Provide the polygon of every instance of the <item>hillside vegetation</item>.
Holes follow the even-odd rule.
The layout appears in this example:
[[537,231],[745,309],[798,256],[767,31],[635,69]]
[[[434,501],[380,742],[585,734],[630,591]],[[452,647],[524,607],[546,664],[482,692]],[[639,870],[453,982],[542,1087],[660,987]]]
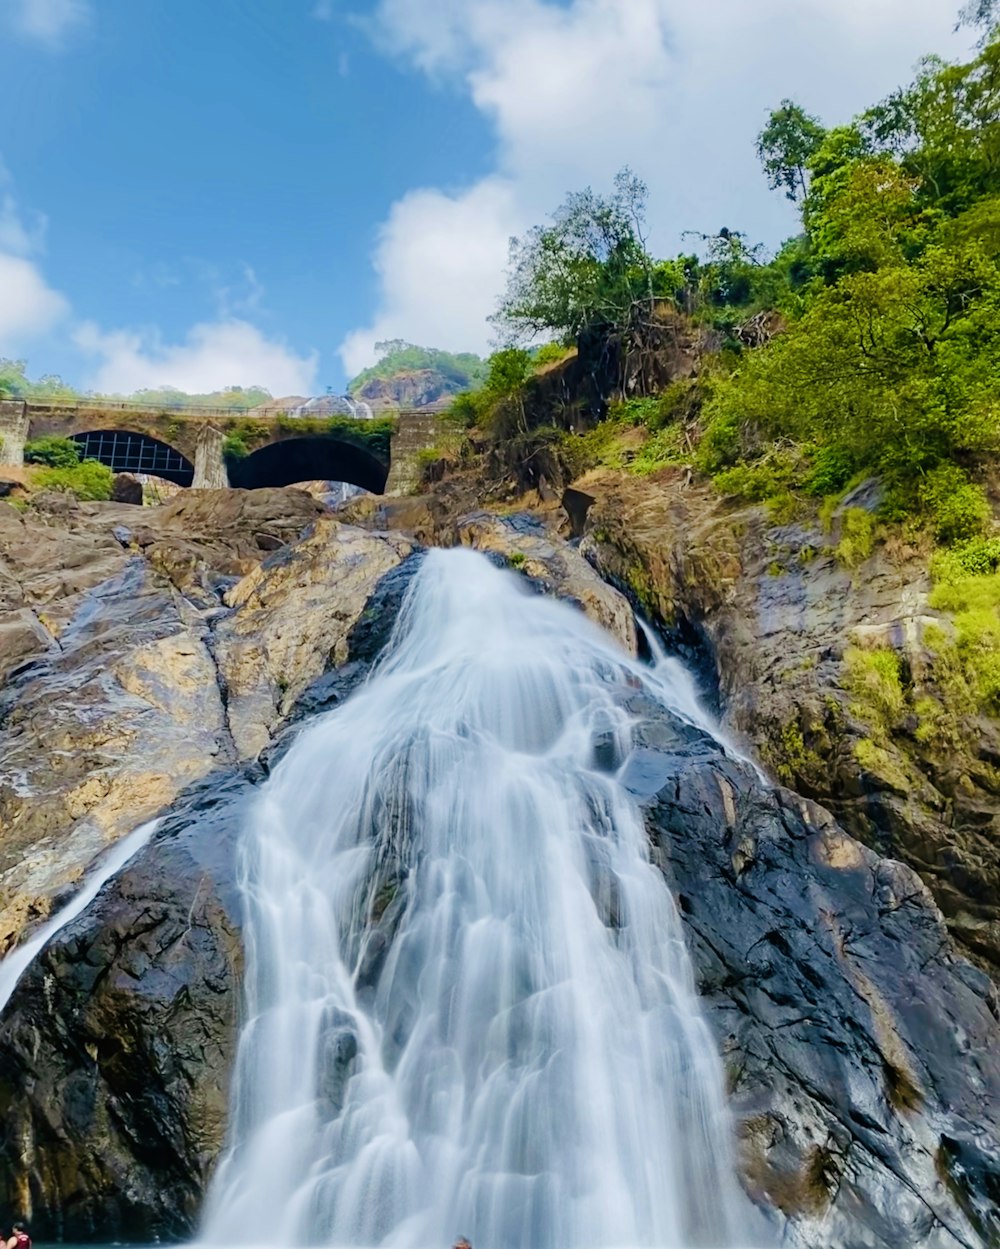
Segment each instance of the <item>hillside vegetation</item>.
[[[725,493],[765,502],[789,517],[871,475],[883,482],[879,521],[915,526],[947,546],[975,541],[987,532],[989,515],[983,473],[1000,445],[1000,41],[994,31],[966,64],[926,58],[913,81],[847,124],[829,128],[787,99],[771,115],[758,140],[758,154],[772,187],[798,204],[802,230],[771,257],[734,229],[699,239],[698,253],[662,260],[650,255],[645,239],[645,186],[625,169],[607,198],[588,190],[571,194],[545,225],[512,242],[508,289],[493,320],[511,345],[493,357],[484,388],[456,404],[456,416],[484,427],[501,441],[531,433],[535,441],[559,442],[575,468],[599,461],[646,471],[680,459],[709,474]],[[577,419],[571,435],[546,413],[532,413],[531,380],[538,366],[521,344],[546,335],[594,360],[615,356],[617,368],[598,430]],[[669,385],[648,385],[641,360],[645,343],[667,324],[675,338],[679,319],[700,342],[697,362]],[[647,435],[641,446],[621,435],[637,426]],[[977,547],[973,562],[994,561]]]

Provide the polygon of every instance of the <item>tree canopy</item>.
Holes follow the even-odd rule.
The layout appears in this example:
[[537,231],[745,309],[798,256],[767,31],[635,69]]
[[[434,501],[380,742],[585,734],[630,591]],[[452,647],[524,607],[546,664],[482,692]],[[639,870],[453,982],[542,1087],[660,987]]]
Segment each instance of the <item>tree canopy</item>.
[[799,202],[808,192],[808,164],[824,139],[825,132],[818,120],[792,101],[784,99],[779,108],[771,113],[767,124],[757,138],[757,152],[772,190],[783,190],[788,199]]
[[614,327],[624,322],[636,301],[653,294],[655,270],[644,240],[647,186],[626,167],[616,175],[612,195],[603,196],[589,188],[569,194],[552,216],[552,225],[535,227],[522,237],[511,239],[506,292],[493,319],[503,340],[512,343],[529,341],[544,333],[570,339],[595,326]]
[[[858,470],[882,473],[898,503],[966,497],[965,472],[978,456],[1000,450],[1000,54],[1000,41],[990,39],[967,64],[925,60],[913,81],[845,126],[823,132],[804,161],[801,202],[803,234],[793,245],[797,256],[798,284],[785,279],[772,288],[786,326],[766,347],[742,355],[716,383],[706,407],[701,462],[712,471],[739,466],[743,481],[780,478],[822,491],[838,488]],[[774,147],[761,143],[765,172],[779,190],[794,182],[790,157],[775,175]],[[786,100],[774,116],[806,116]],[[968,506],[967,524],[981,524],[983,507]],[[927,485],[947,473],[950,490],[936,492]],[[958,538],[963,524],[948,524],[941,529]]]

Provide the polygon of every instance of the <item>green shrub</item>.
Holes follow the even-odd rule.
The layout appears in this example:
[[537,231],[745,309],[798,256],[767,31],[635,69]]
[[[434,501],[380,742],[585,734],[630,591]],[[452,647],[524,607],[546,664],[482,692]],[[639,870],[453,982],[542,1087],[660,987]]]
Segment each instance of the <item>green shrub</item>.
[[26,462],[42,464],[52,468],[71,468],[79,464],[82,451],[82,445],[73,439],[53,436],[46,436],[25,443],[24,458]]
[[848,508],[843,516],[840,541],[835,549],[835,557],[843,566],[852,569],[856,568],[870,557],[874,548],[877,528],[875,517],[863,508]]
[[980,537],[937,553],[932,560],[931,569],[935,582],[953,584],[967,577],[983,577],[993,575],[1000,567],[1000,537],[984,538]]
[[325,423],[326,432],[342,441],[353,443],[384,459],[389,458],[391,439],[396,427],[396,418],[391,416],[379,417],[369,420],[333,415]]
[[95,460],[85,460],[70,467],[59,467],[42,469],[37,475],[35,481],[36,488],[62,491],[72,494],[80,500],[108,500],[111,496],[114,479],[114,474],[111,469]]
[[627,466],[629,472],[641,476],[647,475],[667,465],[681,463],[684,458],[681,426],[673,425],[652,432]]
[[542,345],[532,353],[532,364],[537,368],[548,364],[560,362],[573,352],[573,348],[557,341],[553,341]]
[[813,457],[812,467],[802,487],[807,494],[819,497],[823,497],[838,493],[845,488],[855,472],[854,458],[844,448],[835,445],[820,448]]
[[971,482],[961,468],[953,464],[945,464],[928,473],[918,492],[920,504],[928,515],[936,540],[947,545],[969,541],[982,533],[990,518],[990,507],[982,488]]
[[239,433],[230,433],[223,439],[222,450],[224,458],[228,460],[237,460],[245,458],[249,453],[249,448],[243,436]]
[[755,463],[741,463],[720,472],[714,478],[716,486],[722,494],[738,497],[754,502],[761,502],[787,489],[788,476],[783,467],[771,461],[759,461]]
[[467,428],[471,428],[477,424],[484,407],[484,397],[481,392],[462,392],[454,397],[447,411],[449,415],[457,419]]

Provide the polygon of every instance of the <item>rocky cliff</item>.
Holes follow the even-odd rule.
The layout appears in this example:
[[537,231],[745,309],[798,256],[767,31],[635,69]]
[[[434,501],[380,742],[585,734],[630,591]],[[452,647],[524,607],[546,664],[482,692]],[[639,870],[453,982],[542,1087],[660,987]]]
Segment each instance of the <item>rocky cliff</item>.
[[[807,711],[839,686],[836,643],[858,622],[890,629],[909,575],[849,578],[821,556],[808,564],[815,587],[770,573],[779,546],[799,569],[788,534],[777,538],[754,513],[735,523],[685,488],[631,497],[628,479],[593,480],[583,554],[536,518],[457,514],[454,498],[359,504],[349,525],[297,491],[193,492],[157,509],[50,502],[23,514],[0,504],[0,655],[5,681],[0,709],[0,936],[8,946],[29,934],[107,845],[155,813],[164,817],[154,838],[27,970],[0,1018],[0,1207],[26,1210],[40,1239],[143,1239],[189,1235],[225,1136],[227,1087],[238,1027],[242,959],[234,858],[243,805],[306,717],[339,703],[364,675],[387,638],[422,544],[461,541],[512,565],[532,591],[568,596],[632,650],[639,643],[626,600],[593,571],[593,563],[672,624],[674,639],[715,676],[724,713],[747,741],[772,742],[754,723],[785,724],[801,701]],[[791,1244],[985,1246],[1000,1238],[1000,1012],[991,978],[965,960],[941,914],[949,873],[917,872],[900,861],[905,810],[878,785],[825,791],[862,844],[815,801],[764,781],[756,770],[636,691],[634,748],[624,775],[646,807],[651,846],[678,900],[708,1014],[726,1061],[746,1189]],[[791,770],[800,789],[820,788]],[[795,669],[812,648],[815,664]]]

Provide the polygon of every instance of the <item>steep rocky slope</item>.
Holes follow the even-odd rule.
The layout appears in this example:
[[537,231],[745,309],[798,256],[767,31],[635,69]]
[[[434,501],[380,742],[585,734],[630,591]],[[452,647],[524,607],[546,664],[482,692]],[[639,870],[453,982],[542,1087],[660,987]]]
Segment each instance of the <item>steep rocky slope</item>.
[[[306,716],[342,702],[384,645],[420,552],[416,536],[477,546],[516,566],[530,589],[570,597],[632,649],[637,639],[625,601],[597,577],[581,554],[529,518],[435,517],[427,501],[367,504],[369,530],[343,524],[294,491],[189,495],[162,509],[71,508],[63,514],[0,514],[8,611],[32,627],[28,648],[9,661],[0,728],[0,853],[7,939],[23,937],[102,847],[155,812],[166,815],[153,840],[26,972],[0,1020],[0,1205],[25,1209],[41,1237],[144,1239],[190,1233],[225,1135],[227,1085],[236,1039],[242,961],[233,851],[243,808]],[[698,982],[727,1065],[747,1190],[795,1245],[974,1246],[994,1243],[1000,1166],[1000,1012],[990,979],[959,956],[929,892],[910,868],[861,846],[814,803],[763,783],[752,765],[726,756],[714,740],[671,716],[640,690],[626,690],[637,728],[624,776],[646,808],[651,843],[684,917]],[[798,634],[780,601],[757,666],[750,661],[760,602],[739,587],[781,584],[730,543],[732,523],[714,528],[708,507],[699,520],[685,511],[642,550],[663,612],[718,665],[724,706],[746,736],[757,710],[784,724],[784,704],[763,699]],[[611,541],[610,519],[638,506],[609,478],[591,510],[590,557],[635,587],[639,555]],[[894,599],[857,583],[874,625]],[[862,823],[863,793],[843,810]],[[824,616],[806,635],[825,637],[833,626]],[[817,660],[834,685],[835,653]],[[680,553],[707,551],[691,569]]]

